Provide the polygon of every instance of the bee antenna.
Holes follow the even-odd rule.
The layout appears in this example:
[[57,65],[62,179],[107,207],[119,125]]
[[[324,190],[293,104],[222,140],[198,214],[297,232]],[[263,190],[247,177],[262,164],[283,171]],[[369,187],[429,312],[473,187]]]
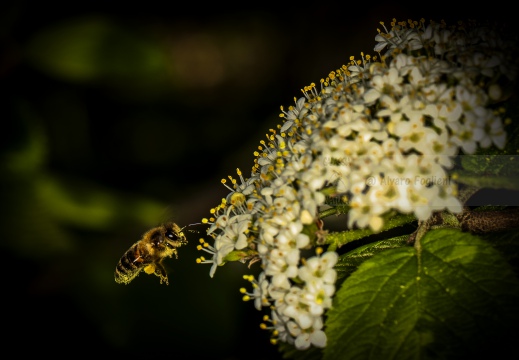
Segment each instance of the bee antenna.
[[[203,224],[201,223],[191,223],[193,224],[189,224],[181,228],[181,230],[183,230],[188,227],[195,225]],[[189,230],[192,232],[197,232],[195,231]]]

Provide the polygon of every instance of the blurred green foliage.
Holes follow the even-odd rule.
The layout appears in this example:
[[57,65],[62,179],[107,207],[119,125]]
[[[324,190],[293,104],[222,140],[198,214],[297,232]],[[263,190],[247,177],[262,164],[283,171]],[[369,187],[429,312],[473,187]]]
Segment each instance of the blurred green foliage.
[[107,17],[85,17],[66,21],[50,26],[43,31],[35,35],[27,45],[25,55],[28,61],[35,67],[56,77],[75,82],[88,83],[107,80],[113,82],[130,81],[141,86],[152,87],[160,83],[164,79],[167,60],[165,54],[153,39],[146,39],[138,32],[119,26]]

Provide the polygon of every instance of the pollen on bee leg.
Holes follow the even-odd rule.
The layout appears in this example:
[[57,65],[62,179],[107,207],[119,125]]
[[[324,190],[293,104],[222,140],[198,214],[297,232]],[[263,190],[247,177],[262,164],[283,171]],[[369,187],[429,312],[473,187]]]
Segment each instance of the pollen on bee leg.
[[155,271],[155,266],[154,264],[150,264],[145,267],[144,266],[144,271],[148,274],[153,274]]

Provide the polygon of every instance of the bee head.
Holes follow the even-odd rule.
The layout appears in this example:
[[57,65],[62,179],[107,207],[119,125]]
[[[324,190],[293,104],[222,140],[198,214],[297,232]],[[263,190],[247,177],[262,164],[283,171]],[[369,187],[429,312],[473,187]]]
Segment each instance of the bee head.
[[161,235],[160,231],[157,231],[153,233],[151,237],[151,242],[154,247],[157,247],[161,245],[164,241],[162,234]]
[[179,232],[175,232],[175,231],[171,229],[167,229],[165,233],[165,237],[170,240],[176,241],[177,240],[181,237]]

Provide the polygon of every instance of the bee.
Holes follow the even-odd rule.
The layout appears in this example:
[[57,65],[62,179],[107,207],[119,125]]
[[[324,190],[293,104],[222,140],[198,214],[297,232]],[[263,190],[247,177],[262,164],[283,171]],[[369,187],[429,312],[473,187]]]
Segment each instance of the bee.
[[174,256],[178,258],[177,248],[188,243],[182,228],[174,223],[170,222],[151,229],[144,233],[141,239],[133,244],[123,255],[120,259],[116,267],[114,275],[117,283],[129,284],[133,279],[137,277],[142,270],[148,274],[154,274],[160,278],[160,283],[164,283],[168,286],[168,278],[166,270],[162,263],[165,258]]

